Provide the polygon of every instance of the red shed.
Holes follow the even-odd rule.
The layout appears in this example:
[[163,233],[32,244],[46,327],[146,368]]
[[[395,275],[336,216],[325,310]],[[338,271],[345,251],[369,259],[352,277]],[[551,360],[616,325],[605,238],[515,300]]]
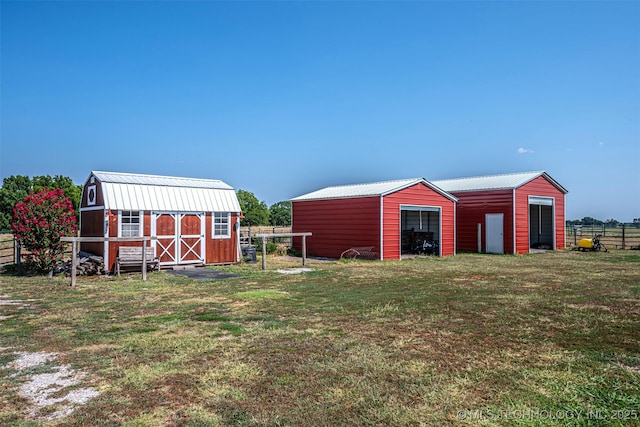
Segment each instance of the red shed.
[[[239,239],[237,228],[240,218],[240,206],[234,189],[222,181],[215,180],[93,171],[84,185],[80,208],[80,232],[82,237],[154,237],[150,245],[162,266],[190,264],[206,264],[233,263],[239,261]],[[81,243],[81,249],[105,257],[105,269],[113,270],[119,245],[138,245],[142,243],[109,241],[104,243]]]
[[306,240],[308,255],[337,258],[349,248],[368,248],[372,258],[386,260],[400,259],[402,255],[414,253],[427,253],[439,256],[455,255],[455,220],[456,198],[422,178],[411,179],[324,188],[292,199],[292,232],[312,232],[313,236]]
[[475,252],[521,254],[528,253],[532,249],[565,249],[565,195],[569,192],[544,171],[508,174],[433,181],[433,184],[458,197],[457,214],[457,247],[458,251]]

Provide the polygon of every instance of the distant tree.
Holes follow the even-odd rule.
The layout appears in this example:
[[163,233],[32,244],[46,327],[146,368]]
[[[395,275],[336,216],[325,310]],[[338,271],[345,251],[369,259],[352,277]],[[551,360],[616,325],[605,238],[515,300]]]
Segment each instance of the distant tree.
[[291,226],[291,201],[280,201],[270,206],[270,217],[271,225],[276,226]]
[[30,191],[32,190],[32,182],[28,176],[22,176],[21,175],[4,178],[2,187],[0,189],[0,230],[6,230],[10,229],[13,216],[13,210],[14,206],[28,196]]
[[604,221],[604,224],[609,227],[618,227],[620,224],[620,222],[614,219],[606,219],[608,220]]
[[640,224],[640,218],[634,218],[633,220],[633,224]]
[[64,196],[70,200],[75,211],[78,211],[81,199],[82,186],[74,184],[70,177],[59,175],[52,177],[48,175],[44,176],[34,176],[32,180],[32,189],[36,192],[44,188],[54,189],[58,188],[64,190]]
[[31,191],[37,192],[45,188],[54,189],[58,188],[64,191],[64,195],[71,201],[74,211],[78,211],[81,197],[82,187],[74,184],[69,177],[58,175],[52,177],[48,175],[40,176],[36,176],[32,179],[27,176],[18,175],[4,178],[2,187],[0,189],[0,230],[5,230],[10,228],[12,219],[14,206],[28,196]]
[[62,260],[64,245],[60,238],[66,235],[72,235],[77,231],[76,219],[72,205],[69,199],[64,196],[63,190],[59,189],[49,190],[45,188],[37,192],[31,192],[23,201],[16,204],[13,211],[13,220],[11,226],[13,234],[22,247],[31,252],[27,258],[37,272],[44,273],[49,272],[50,277],[56,265]]
[[602,225],[603,223],[602,221],[591,217],[583,217],[581,221],[583,225],[589,226],[598,225]]
[[269,209],[264,201],[259,201],[253,193],[240,189],[237,194],[241,209],[244,216],[242,220],[242,225],[249,225],[253,226],[258,225],[270,225],[269,219],[270,213]]

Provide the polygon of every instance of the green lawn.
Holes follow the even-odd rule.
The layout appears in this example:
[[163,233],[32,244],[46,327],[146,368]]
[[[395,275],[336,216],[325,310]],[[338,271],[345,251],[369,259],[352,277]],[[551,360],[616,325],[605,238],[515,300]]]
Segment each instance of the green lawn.
[[[260,271],[260,263],[222,268],[242,277],[211,282],[197,282],[163,273],[150,273],[147,283],[134,274],[117,278],[82,278],[73,290],[66,280],[0,275],[0,425],[187,425],[191,426],[344,425],[632,425],[640,424],[640,254],[634,252],[582,253],[568,251],[524,256],[459,255],[442,259],[424,258],[394,262],[358,261],[310,264],[315,271],[298,275],[280,275],[275,269],[300,265],[269,259],[269,271]],[[56,410],[56,405],[29,412],[30,402],[18,393],[30,374],[53,370],[53,362],[20,372],[8,367],[20,352],[58,353],[57,362],[87,374],[75,388],[90,387],[101,393],[66,417],[47,422],[44,417]]]

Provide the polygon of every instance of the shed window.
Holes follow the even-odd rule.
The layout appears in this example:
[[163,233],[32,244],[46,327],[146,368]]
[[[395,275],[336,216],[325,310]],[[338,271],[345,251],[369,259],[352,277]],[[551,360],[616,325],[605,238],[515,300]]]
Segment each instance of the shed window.
[[141,218],[140,211],[119,211],[120,216],[119,223],[120,228],[119,231],[119,237],[140,237],[142,228],[141,225]]
[[213,215],[213,238],[226,238],[230,237],[230,212],[214,212]]

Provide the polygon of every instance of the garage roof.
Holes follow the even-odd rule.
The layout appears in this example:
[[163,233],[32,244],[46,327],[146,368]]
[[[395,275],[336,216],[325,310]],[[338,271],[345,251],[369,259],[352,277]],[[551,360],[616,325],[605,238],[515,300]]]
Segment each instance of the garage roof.
[[548,181],[562,192],[566,194],[568,191],[552,178],[544,171],[535,171],[533,172],[527,172],[507,174],[473,177],[442,180],[435,180],[431,182],[446,191],[453,192],[505,189],[516,189],[541,176],[545,177]]
[[374,196],[384,196],[414,185],[420,183],[425,185],[453,201],[458,201],[455,197],[422,178],[407,179],[378,182],[339,186],[331,186],[293,198],[292,201],[298,201],[341,198],[350,198]]
[[234,189],[223,181],[217,180],[150,175],[109,172],[93,171],[88,180],[94,179],[97,185],[101,185],[105,208],[115,210],[175,211],[186,212],[240,212],[240,206]]

